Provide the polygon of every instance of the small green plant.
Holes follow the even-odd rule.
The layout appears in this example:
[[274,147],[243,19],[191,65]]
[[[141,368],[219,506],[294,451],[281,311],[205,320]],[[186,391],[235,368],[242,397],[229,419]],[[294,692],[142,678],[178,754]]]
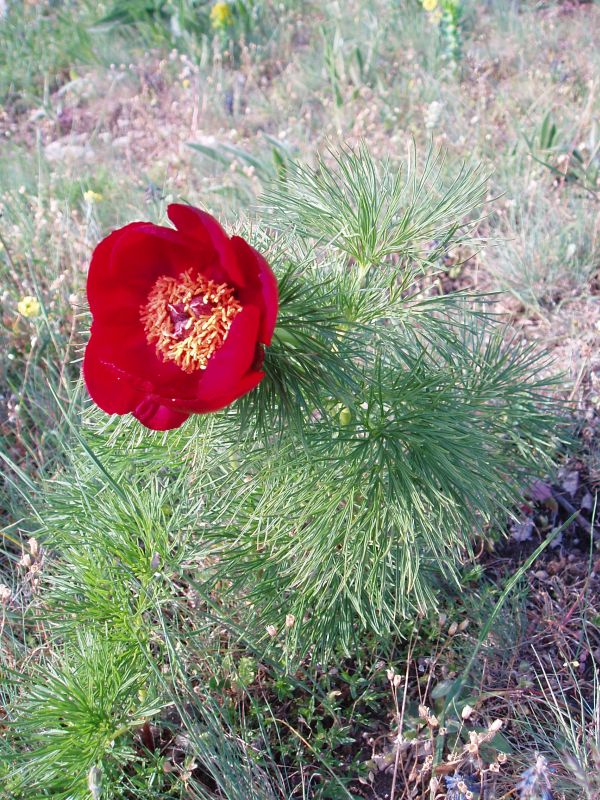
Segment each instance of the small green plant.
[[219,43],[222,51],[228,51],[234,65],[239,63],[240,43],[261,39],[265,31],[265,20],[268,16],[262,3],[251,0],[229,0],[221,2],[208,2],[200,0],[135,0],[115,0],[108,11],[95,23],[102,32],[115,30],[130,40],[132,29],[153,45],[172,45],[201,59],[207,58],[204,42],[214,40]]
[[462,37],[461,32],[463,20],[463,5],[461,0],[421,0],[423,8],[426,12],[430,23],[439,28],[441,47],[444,59],[452,69],[457,69],[462,57]]
[[267,147],[266,153],[255,155],[241,148],[223,142],[214,144],[188,143],[190,148],[204,156],[206,160],[227,171],[228,175],[233,176],[233,183],[221,184],[210,189],[212,193],[226,195],[244,205],[253,202],[264,189],[275,180],[285,182],[287,170],[293,154],[289,147],[270,135],[263,134]]
[[575,183],[594,197],[600,190],[600,140],[596,123],[591,123],[586,142],[578,127],[576,134],[582,142],[568,141],[565,133],[559,129],[553,114],[550,110],[544,117],[537,133],[532,137],[526,139],[530,154],[533,159],[551,172],[559,183]]
[[461,29],[463,12],[461,0],[441,0],[442,16],[440,22],[440,31],[442,39],[444,56],[448,62],[452,67],[456,68],[460,62],[462,55]]
[[476,221],[467,217],[482,206],[487,178],[480,168],[470,169],[463,165],[447,180],[443,175],[444,159],[430,151],[421,170],[414,156],[397,170],[386,160],[377,163],[363,145],[355,150],[345,150],[318,158],[315,169],[297,163],[289,164],[287,181],[275,184],[266,194],[264,203],[275,211],[274,225],[280,229],[291,222],[302,237],[330,245],[346,258],[352,259],[364,274],[380,265],[382,274],[393,257],[401,264],[400,280],[416,265],[425,269],[447,250],[450,243],[467,241]]
[[[138,758],[132,746],[132,735],[159,713],[162,705],[139,652],[110,641],[105,630],[78,632],[72,644],[56,652],[52,662],[35,666],[25,684],[16,689],[15,706],[18,710],[8,727],[13,756],[9,758],[12,768],[6,773],[10,796],[44,797],[45,792],[88,800],[90,791],[100,798],[100,788],[95,794],[90,785],[110,784],[112,777]],[[110,796],[110,789],[103,789],[103,796]],[[26,741],[25,749],[18,746]],[[161,774],[156,771],[154,781]]]
[[160,42],[160,39],[178,41],[184,34],[198,38],[210,31],[210,22],[208,9],[205,3],[198,3],[191,0],[136,0],[132,2],[123,2],[123,0],[116,0],[107,12],[97,21],[97,25],[103,27],[126,27],[136,26],[142,32]]
[[368,44],[364,42],[356,43],[347,41],[340,29],[339,24],[331,31],[326,28],[321,29],[325,67],[335,105],[338,109],[360,97],[360,87],[373,86],[377,80],[374,62],[378,44],[379,31],[367,17],[365,23],[371,31]]

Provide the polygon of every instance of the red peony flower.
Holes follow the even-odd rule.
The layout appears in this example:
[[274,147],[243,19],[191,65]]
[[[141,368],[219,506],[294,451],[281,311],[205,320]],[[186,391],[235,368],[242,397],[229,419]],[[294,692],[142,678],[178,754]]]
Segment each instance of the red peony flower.
[[87,294],[93,321],[83,367],[84,379],[93,401],[110,415],[131,413],[146,427],[160,431],[179,427],[191,414],[218,411],[257,386],[262,379],[263,345],[270,345],[278,310],[278,284],[266,260],[240,237],[228,237],[213,216],[190,206],[171,204],[167,214],[178,230],[138,221],[113,232],[95,248],[88,275]]

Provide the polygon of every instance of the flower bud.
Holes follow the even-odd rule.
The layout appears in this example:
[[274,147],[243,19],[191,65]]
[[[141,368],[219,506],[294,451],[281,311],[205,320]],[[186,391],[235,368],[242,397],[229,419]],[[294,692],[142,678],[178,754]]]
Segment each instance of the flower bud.
[[341,426],[347,426],[351,422],[352,416],[350,409],[344,406],[339,413],[339,422]]

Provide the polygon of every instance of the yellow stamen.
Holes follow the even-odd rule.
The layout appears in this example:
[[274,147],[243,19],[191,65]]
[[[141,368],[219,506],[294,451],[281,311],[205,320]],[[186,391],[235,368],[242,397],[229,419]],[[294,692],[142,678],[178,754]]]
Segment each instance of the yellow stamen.
[[189,373],[205,368],[212,355],[221,347],[227,336],[233,320],[243,307],[234,296],[234,290],[225,283],[219,284],[200,276],[194,278],[189,270],[178,277],[160,276],[150,291],[147,302],[140,310],[140,316],[148,343],[155,344],[157,352],[164,360],[176,363],[184,372]]

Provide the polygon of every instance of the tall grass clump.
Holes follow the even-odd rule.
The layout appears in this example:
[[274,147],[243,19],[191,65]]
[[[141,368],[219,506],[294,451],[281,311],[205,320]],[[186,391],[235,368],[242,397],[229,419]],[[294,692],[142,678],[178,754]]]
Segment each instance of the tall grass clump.
[[[567,662],[559,666],[567,673],[563,677],[555,666],[548,668],[543,662],[537,653],[537,687],[540,695],[527,704],[527,715],[519,720],[522,727],[529,735],[537,748],[537,764],[547,765],[547,781],[567,798],[583,798],[593,800],[600,795],[600,680],[597,669],[593,669],[591,681],[585,681],[575,670],[573,663]],[[536,775],[536,769],[530,767],[526,774]],[[523,792],[522,797],[531,796]]]

